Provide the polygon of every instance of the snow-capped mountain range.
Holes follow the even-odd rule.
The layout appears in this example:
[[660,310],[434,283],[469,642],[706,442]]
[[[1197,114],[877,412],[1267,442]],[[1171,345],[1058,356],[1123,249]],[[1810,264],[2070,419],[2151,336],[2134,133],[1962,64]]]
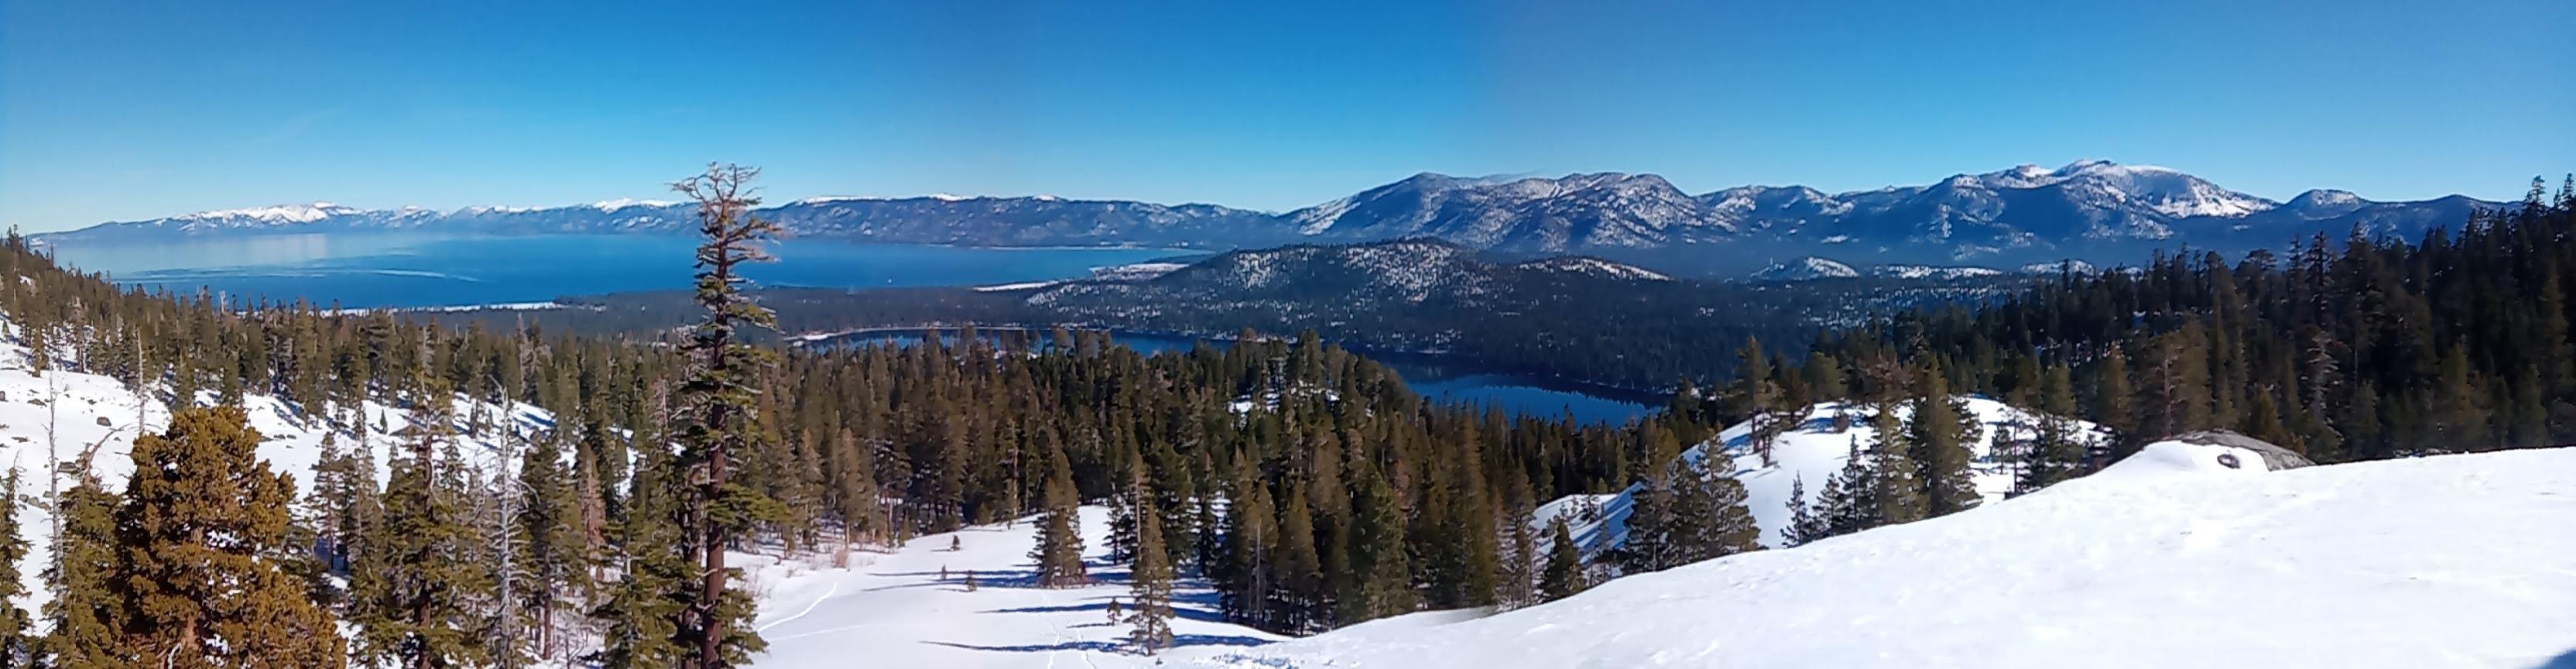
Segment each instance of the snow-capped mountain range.
[[[1771,258],[1826,253],[1844,262],[2000,265],[2082,258],[2129,261],[2140,247],[2190,245],[2215,251],[2278,245],[2321,231],[2339,237],[2354,228],[2406,236],[2464,221],[2473,210],[2507,206],[2460,196],[2413,202],[2375,202],[2341,190],[2311,190],[2281,202],[2238,192],[2173,169],[2085,159],[2054,169],[2029,164],[1994,172],[1954,175],[1929,184],[1833,194],[1803,186],[1740,186],[1693,196],[1654,174],[1598,173],[1554,177],[1457,177],[1426,173],[1283,214],[1203,204],[1168,205],[1128,201],[938,195],[903,198],[816,197],[763,209],[794,235],[891,242],[1005,245],[1167,245],[1203,248],[1244,248],[1296,243],[1344,243],[1431,236],[1473,249],[1538,254],[1581,252],[1712,268],[1759,268]],[[326,203],[214,211],[142,221],[104,224],[52,237],[64,240],[199,234],[434,228],[487,233],[688,232],[691,205],[623,199],[566,207],[362,210]]]

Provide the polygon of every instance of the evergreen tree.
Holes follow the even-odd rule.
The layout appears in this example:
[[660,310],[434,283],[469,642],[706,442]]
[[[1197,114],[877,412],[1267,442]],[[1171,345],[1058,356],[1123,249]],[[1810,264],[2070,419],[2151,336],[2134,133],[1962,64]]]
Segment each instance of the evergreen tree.
[[1273,611],[1267,618],[1284,629],[1295,631],[1320,631],[1329,621],[1328,611],[1321,606],[1327,601],[1319,556],[1315,545],[1312,515],[1304,488],[1292,485],[1285,505],[1281,507],[1275,555],[1269,562],[1277,574]]
[[1420,601],[1412,581],[1412,569],[1405,540],[1405,524],[1402,511],[1390,487],[1382,477],[1369,476],[1354,504],[1357,523],[1355,540],[1357,551],[1353,566],[1361,575],[1360,592],[1345,599],[1344,623],[1409,613],[1417,609]]
[[485,590],[489,575],[476,568],[469,554],[472,529],[461,505],[466,492],[450,481],[455,475],[439,452],[448,445],[453,396],[446,379],[421,370],[418,393],[415,397],[410,457],[394,460],[384,500],[383,518],[355,570],[356,588],[350,614],[357,629],[356,654],[370,662],[419,669],[473,666],[487,660],[491,650],[473,629],[467,598]]
[[1972,480],[1970,443],[1978,437],[1972,433],[1975,417],[1950,396],[1944,375],[1935,367],[1923,375],[1923,392],[1916,399],[1908,426],[1914,471],[1910,474],[1920,478],[1925,517],[1945,515],[1974,506],[1979,501]]
[[1077,587],[1088,582],[1082,557],[1082,538],[1080,532],[1079,501],[1067,459],[1061,448],[1052,448],[1049,453],[1043,492],[1044,513],[1039,522],[1038,541],[1031,557],[1038,565],[1038,582],[1040,587],[1053,588]]
[[539,659],[552,659],[557,651],[557,614],[570,596],[587,588],[587,567],[577,515],[579,504],[570,472],[565,464],[561,439],[555,434],[536,440],[535,447],[526,451],[519,470],[519,482],[526,492],[526,502],[513,521],[524,540],[518,545],[528,584],[520,605],[531,614],[536,637],[530,640]]
[[342,667],[347,661],[344,642],[329,615],[308,600],[300,583],[281,566],[282,556],[299,548],[287,544],[294,487],[289,477],[271,472],[254,454],[260,439],[239,407],[180,410],[164,434],[141,436],[131,447],[134,471],[116,518],[116,559],[108,590],[120,603],[121,653],[134,658],[157,658],[158,666],[182,669],[273,666]]
[[[1128,639],[1144,654],[1151,655],[1171,645],[1173,638],[1171,623],[1173,614],[1171,601],[1174,577],[1157,514],[1138,515],[1138,544],[1131,572],[1132,613],[1127,618],[1134,628]],[[1150,490],[1139,489],[1134,492],[1139,499],[1150,499]],[[1143,479],[1139,477],[1137,486],[1144,487]]]
[[1794,478],[1787,504],[1790,512],[1790,523],[1783,533],[1783,547],[1793,547],[1814,541],[1830,535],[1829,519],[1826,515],[1817,513],[1809,502],[1802,477]]
[[1138,534],[1141,516],[1154,515],[1144,507],[1151,502],[1136,496],[1142,489],[1133,482],[1145,480],[1147,476],[1141,456],[1131,452],[1120,470],[1120,484],[1110,498],[1109,534],[1110,560],[1114,562],[1128,562],[1133,560],[1140,540]]
[[1539,591],[1546,601],[1555,601],[1575,594],[1586,588],[1579,552],[1571,535],[1567,519],[1561,514],[1550,520],[1550,544],[1547,562],[1541,576]]
[[678,622],[689,601],[680,591],[695,583],[697,565],[681,548],[681,498],[688,493],[685,482],[672,481],[674,460],[661,448],[647,446],[633,478],[634,491],[626,518],[619,524],[622,571],[607,600],[591,614],[607,623],[602,648],[592,659],[606,669],[662,669],[678,666],[694,657],[698,647],[683,642]]
[[[1224,583],[1220,604],[1232,620],[1262,626],[1275,623],[1268,618],[1275,579],[1271,562],[1279,536],[1267,487],[1260,482],[1253,464],[1247,459],[1237,459],[1235,475],[1230,485],[1231,499],[1226,514],[1225,567],[1218,576]],[[1350,622],[1368,619],[1361,615]]]
[[737,265],[771,259],[761,246],[780,230],[775,222],[752,214],[759,202],[748,183],[758,175],[757,168],[712,164],[705,173],[672,185],[696,203],[703,243],[697,251],[697,303],[707,312],[681,349],[694,363],[682,393],[688,400],[678,441],[683,447],[675,464],[691,491],[683,498],[682,545],[686,557],[700,564],[695,582],[671,593],[686,604],[678,614],[676,630],[680,643],[695,650],[681,661],[681,669],[719,669],[740,665],[765,646],[748,624],[755,613],[749,596],[727,587],[739,570],[726,566],[726,552],[738,535],[762,520],[775,520],[779,508],[733,478],[733,458],[756,448],[763,418],[758,412],[756,377],[773,363],[774,354],[741,342],[738,331],[745,327],[770,328],[776,324],[771,312],[741,293]]
[[137,660],[122,643],[122,612],[110,583],[117,568],[116,533],[117,496],[104,489],[95,476],[83,470],[76,485],[62,493],[57,510],[59,539],[45,577],[54,596],[43,607],[48,629],[40,648],[52,669],[114,669],[131,666]]
[[5,506],[0,506],[0,665],[15,667],[30,666],[38,655],[30,614],[16,605],[15,600],[25,594],[20,575],[30,545],[21,533],[17,506],[20,502],[20,471],[13,466],[5,482]]
[[1882,408],[1874,415],[1872,423],[1879,440],[1873,448],[1868,464],[1868,481],[1875,484],[1869,498],[1874,502],[1875,512],[1858,515],[1849,531],[1857,531],[1884,524],[1898,524],[1928,518],[1928,504],[1924,494],[1929,487],[1924,477],[1920,475],[1916,453],[1918,448],[1907,427],[1898,421],[1893,408]]

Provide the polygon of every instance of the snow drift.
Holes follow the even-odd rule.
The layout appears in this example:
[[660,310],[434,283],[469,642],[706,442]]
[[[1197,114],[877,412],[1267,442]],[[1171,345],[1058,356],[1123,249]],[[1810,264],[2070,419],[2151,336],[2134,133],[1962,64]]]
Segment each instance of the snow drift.
[[1611,582],[1563,601],[1462,622],[1399,619],[1209,659],[1208,666],[1437,668],[1705,666],[1758,667],[2483,667],[2538,668],[2576,647],[2576,531],[2576,449],[2530,450],[2264,471],[2248,450],[2163,441],[2097,475],[1946,517],[1865,531],[1791,549],[1748,553]]

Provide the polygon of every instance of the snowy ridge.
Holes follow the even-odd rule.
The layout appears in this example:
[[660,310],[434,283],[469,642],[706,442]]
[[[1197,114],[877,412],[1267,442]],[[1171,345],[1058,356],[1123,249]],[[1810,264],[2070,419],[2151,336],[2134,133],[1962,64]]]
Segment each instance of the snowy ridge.
[[1967,266],[1942,266],[1897,264],[1875,266],[1868,272],[1872,276],[1886,278],[1917,279],[1935,278],[1940,279],[1956,279],[1997,276],[2004,274],[2001,270],[1983,267]]
[[1671,276],[1643,268],[1590,257],[1566,256],[1522,263],[1518,267],[1531,269],[1592,275],[1623,279],[1654,281],[1672,281]]
[[2452,667],[2514,669],[2561,666],[2576,640],[2576,573],[2567,568],[2576,534],[2539,529],[2576,526],[2576,449],[2542,449],[2346,464],[2270,472],[2214,466],[2218,454],[2167,441],[2094,476],[1941,518],[1874,529],[1790,549],[1747,553],[1610,582],[1564,600],[1490,616],[1411,616],[1224,655],[1199,666],[1274,669],[1353,667],[1457,668],[1698,666],[2030,669],[2072,667]]
[[[1216,249],[1269,247],[1297,243],[1362,243],[1429,237],[1479,250],[1555,253],[1734,245],[1734,252],[1686,254],[1712,271],[1746,272],[1769,258],[1831,251],[1848,261],[1873,253],[1868,263],[1975,263],[2005,266],[2079,254],[2097,258],[2125,257],[2142,245],[2182,239],[2198,246],[2251,248],[2318,231],[2339,235],[2355,227],[2409,238],[2433,227],[2457,225],[2473,211],[2511,206],[2456,196],[2416,202],[2371,202],[2346,191],[2313,190],[2282,203],[2236,191],[2170,168],[2087,159],[2052,169],[2029,164],[1992,172],[1955,174],[1927,184],[1832,193],[1801,185],[1727,187],[1694,196],[1655,174],[1609,172],[1543,176],[1456,177],[1426,172],[1282,214],[1209,205],[935,193],[907,197],[812,196],[760,211],[793,234],[888,242],[1022,246],[1156,244]],[[445,213],[422,210],[360,210],[321,203],[220,211],[127,223],[109,223],[47,236],[64,239],[152,235],[398,229],[423,227],[506,234],[590,232],[673,233],[689,231],[689,207],[665,202],[622,199],[564,207],[469,207]]]
[[[1730,457],[1732,474],[1746,487],[1746,506],[1762,529],[1763,545],[1780,546],[1791,515],[1787,505],[1793,485],[1803,481],[1810,504],[1828,480],[1843,468],[1855,448],[1872,448],[1878,441],[1877,431],[1866,423],[1877,412],[1868,406],[1831,402],[1815,404],[1799,414],[1795,427],[1779,435],[1773,446],[1774,463],[1766,466],[1751,448],[1751,422],[1739,423],[1682,453],[1687,460],[1700,463],[1713,450]],[[1979,432],[1965,446],[1972,452],[1971,479],[1978,493],[1988,501],[2001,500],[2012,488],[2015,472],[1996,456],[1995,445],[2033,438],[2041,415],[1977,395],[1954,396],[1980,424]],[[1570,528],[1586,556],[1596,556],[1624,541],[1632,494],[1640,490],[1634,486],[1622,493],[1597,498],[1598,517],[1574,519]],[[2096,445],[2108,434],[2090,422],[2068,420],[2078,442]],[[1911,426],[1911,406],[1896,407],[1898,424]],[[1833,427],[1836,414],[1848,416],[1851,427],[1837,432]],[[1565,508],[1585,507],[1586,503],[1576,500],[1565,503]],[[1542,511],[1538,527],[1551,517]]]
[[275,223],[308,223],[332,216],[353,213],[359,210],[326,202],[316,202],[308,205],[298,204],[202,212],[174,217],[177,221],[234,221],[244,219]]
[[1776,263],[1754,273],[1753,279],[1767,281],[1783,281],[1840,278],[1855,278],[1862,275],[1859,271],[1847,264],[1817,256],[1806,256],[1791,261]]

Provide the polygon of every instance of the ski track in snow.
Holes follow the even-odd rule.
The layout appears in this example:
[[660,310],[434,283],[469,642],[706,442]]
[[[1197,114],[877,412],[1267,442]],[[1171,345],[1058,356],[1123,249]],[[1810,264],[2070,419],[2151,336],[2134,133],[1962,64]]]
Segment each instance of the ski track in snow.
[[810,613],[824,601],[829,599],[838,592],[840,583],[836,581],[830,583],[826,592],[809,603],[802,609],[795,613],[774,621],[757,626],[756,631],[763,632],[778,626],[798,619]]

